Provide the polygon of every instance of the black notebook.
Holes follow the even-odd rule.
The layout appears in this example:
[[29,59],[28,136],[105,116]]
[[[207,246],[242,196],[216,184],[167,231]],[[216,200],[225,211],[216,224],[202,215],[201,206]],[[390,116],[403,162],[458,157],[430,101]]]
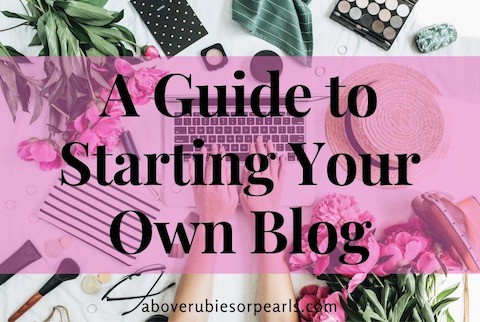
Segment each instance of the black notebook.
[[189,4],[187,0],[132,0],[132,3],[140,15],[142,19],[161,47],[164,53],[169,57],[174,56],[189,46],[208,34],[203,25]]

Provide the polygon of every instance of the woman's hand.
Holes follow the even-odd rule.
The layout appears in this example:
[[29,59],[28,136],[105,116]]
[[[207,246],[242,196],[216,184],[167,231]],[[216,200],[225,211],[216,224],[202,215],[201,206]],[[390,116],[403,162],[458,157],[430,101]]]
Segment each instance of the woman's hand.
[[[268,195],[262,196],[250,196],[244,193],[248,183],[248,177],[251,173],[245,169],[244,174],[243,186],[240,196],[240,201],[245,214],[250,214],[254,211],[278,211],[281,201],[281,197],[283,188],[286,164],[285,157],[281,156],[279,161],[278,154],[276,160],[270,160],[270,164],[266,171],[256,174],[257,177],[262,177],[271,179],[273,182],[273,190]],[[257,136],[256,142],[250,144],[250,154],[254,154],[256,153],[266,155],[270,153],[277,153],[270,139],[265,145],[261,138]],[[265,188],[257,185],[249,186],[249,192],[253,195],[257,195],[263,193]],[[255,158],[254,166],[258,170],[259,162],[258,158]]]
[[[227,178],[230,178],[230,167],[224,158],[221,163],[222,185],[211,185],[213,176],[213,164],[212,157],[207,157],[207,150],[204,146],[201,151],[204,158],[204,181],[206,185],[192,185],[193,189],[196,207],[201,222],[215,222],[228,221],[235,211],[238,204],[238,193],[236,187],[232,185],[228,185]],[[224,146],[212,145],[211,155],[220,155],[224,157],[225,152]],[[194,182],[194,163],[190,158],[189,163],[191,182]]]

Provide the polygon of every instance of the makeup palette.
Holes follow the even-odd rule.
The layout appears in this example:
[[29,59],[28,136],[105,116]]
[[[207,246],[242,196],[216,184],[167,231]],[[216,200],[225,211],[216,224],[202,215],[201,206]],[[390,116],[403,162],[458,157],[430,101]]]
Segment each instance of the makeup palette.
[[400,32],[418,0],[340,0],[336,6],[330,17],[344,26],[354,31],[383,49],[389,50],[395,40]]
[[228,63],[228,59],[225,52],[224,47],[218,43],[206,48],[201,51],[201,55],[206,66],[209,71],[213,71],[223,67]]

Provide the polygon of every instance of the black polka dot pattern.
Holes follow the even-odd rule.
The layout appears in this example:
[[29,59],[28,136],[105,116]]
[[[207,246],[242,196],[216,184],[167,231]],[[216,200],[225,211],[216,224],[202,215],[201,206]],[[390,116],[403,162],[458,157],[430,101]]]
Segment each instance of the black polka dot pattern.
[[160,45],[165,54],[169,57],[174,56],[195,42],[208,34],[206,30],[187,1],[188,0],[132,0],[132,4],[139,13],[148,28]]

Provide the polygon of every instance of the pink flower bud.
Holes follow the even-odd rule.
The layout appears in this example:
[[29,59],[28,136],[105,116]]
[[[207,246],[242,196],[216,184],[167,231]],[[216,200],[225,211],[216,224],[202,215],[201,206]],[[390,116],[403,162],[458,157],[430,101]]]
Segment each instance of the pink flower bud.
[[145,46],[144,49],[143,55],[145,59],[146,60],[148,61],[159,58],[160,57],[159,52],[154,46]]

